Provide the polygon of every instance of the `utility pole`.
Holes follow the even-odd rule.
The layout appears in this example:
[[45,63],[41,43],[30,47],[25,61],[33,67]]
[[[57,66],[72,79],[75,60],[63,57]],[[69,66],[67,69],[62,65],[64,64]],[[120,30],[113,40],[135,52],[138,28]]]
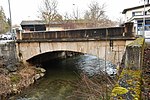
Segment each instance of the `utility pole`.
[[12,22],[11,13],[10,0],[8,0],[9,9],[10,21],[10,34],[12,31]]

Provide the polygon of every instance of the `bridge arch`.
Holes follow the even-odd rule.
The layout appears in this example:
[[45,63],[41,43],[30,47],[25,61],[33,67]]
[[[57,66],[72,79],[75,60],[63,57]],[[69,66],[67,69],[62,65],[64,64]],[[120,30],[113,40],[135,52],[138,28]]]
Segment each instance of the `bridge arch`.
[[64,58],[71,57],[77,55],[84,55],[84,53],[71,51],[54,51],[50,52],[47,52],[39,54],[28,59],[27,62],[34,64],[38,64],[46,62],[50,60],[63,59]]
[[17,45],[18,49],[19,58],[23,60],[23,62],[25,62],[29,60],[29,59],[38,55],[50,52],[63,51],[67,51],[78,52],[86,54],[88,54],[96,56],[101,59],[105,59],[105,54],[107,54],[107,60],[110,61],[114,61],[114,63],[117,63],[120,59],[121,61],[122,56],[123,56],[126,44],[126,41],[114,41],[113,44],[113,51],[112,48],[110,46],[110,41],[98,41],[92,40],[90,41],[80,41],[62,42],[57,41],[53,42],[49,41],[43,42],[26,42],[18,43]]

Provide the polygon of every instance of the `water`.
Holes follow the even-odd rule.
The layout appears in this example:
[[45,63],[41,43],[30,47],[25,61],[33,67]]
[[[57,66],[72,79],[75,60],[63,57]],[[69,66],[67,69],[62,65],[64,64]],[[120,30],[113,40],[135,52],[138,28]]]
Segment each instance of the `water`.
[[[44,63],[44,67],[47,69],[46,74],[42,79],[38,80],[35,84],[23,91],[23,93],[15,96],[10,98],[12,99],[11,100],[51,100],[71,100],[67,97],[71,96],[74,89],[74,84],[79,78],[79,74],[82,72],[86,73],[87,75],[91,76],[95,74],[102,73],[102,69],[104,72],[105,68],[105,64],[107,65],[107,72],[108,74],[112,74],[116,73],[115,65],[114,65],[110,63],[109,62],[105,63],[104,60],[98,60],[96,57],[87,55],[81,55],[79,56],[78,56],[61,60],[57,61],[52,61],[48,63]],[[74,100],[77,100],[75,97]],[[79,98],[78,100],[80,100]]]

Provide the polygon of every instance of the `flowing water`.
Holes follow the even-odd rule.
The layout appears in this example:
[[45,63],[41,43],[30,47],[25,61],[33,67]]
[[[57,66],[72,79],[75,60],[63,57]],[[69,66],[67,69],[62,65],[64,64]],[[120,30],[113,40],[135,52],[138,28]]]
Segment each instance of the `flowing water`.
[[[79,79],[79,75],[82,71],[83,74],[83,72],[90,76],[100,73],[106,69],[107,73],[111,75],[116,73],[115,65],[112,64],[103,60],[101,60],[93,56],[87,55],[79,55],[79,56],[68,58],[67,59],[51,61],[47,63],[43,64],[43,66],[46,70],[46,75],[42,78],[38,80],[37,81],[36,83],[25,90],[20,94],[10,98],[10,100],[69,100],[71,99],[66,99],[70,96],[71,96],[74,89],[73,84]],[[80,99],[76,99],[74,100],[78,100]],[[107,67],[104,66],[106,65]]]

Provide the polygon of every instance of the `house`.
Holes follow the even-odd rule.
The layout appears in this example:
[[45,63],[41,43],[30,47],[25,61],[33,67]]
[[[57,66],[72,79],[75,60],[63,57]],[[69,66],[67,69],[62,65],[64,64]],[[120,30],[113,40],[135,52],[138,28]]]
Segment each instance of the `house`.
[[21,26],[23,30],[23,31],[27,32],[34,31],[50,31],[63,30],[62,23],[58,22],[51,22],[50,24],[46,24],[43,20],[24,20],[21,22]]
[[135,34],[139,36],[140,35],[144,35],[145,38],[150,38],[150,7],[149,0],[148,1],[145,5],[143,5],[134,7],[125,9],[123,10],[122,14],[125,14],[125,22],[133,22],[134,24],[134,30]]
[[23,31],[27,32],[32,31],[45,31],[46,29],[45,22],[41,20],[25,20],[20,23],[22,24],[20,24],[23,30]]

